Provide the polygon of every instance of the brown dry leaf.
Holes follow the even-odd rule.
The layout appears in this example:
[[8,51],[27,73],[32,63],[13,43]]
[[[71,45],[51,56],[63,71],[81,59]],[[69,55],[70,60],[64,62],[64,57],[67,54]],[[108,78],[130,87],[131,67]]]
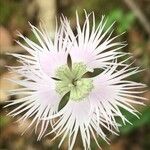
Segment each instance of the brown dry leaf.
[[144,95],[143,97],[147,98],[148,100],[144,102],[148,105],[150,104],[150,90],[148,88],[148,90]]
[[7,47],[12,45],[12,39],[9,33],[9,31],[2,26],[0,26],[0,47],[6,47],[7,45]]
[[121,139],[116,142],[112,144],[111,143],[111,148],[109,149],[114,150],[125,150],[124,147],[125,143],[126,143],[125,139]]
[[7,73],[9,72],[2,74],[0,78],[0,90],[1,88],[0,93],[0,103],[2,103],[9,99],[9,97],[7,91],[8,90],[10,90],[18,88],[19,86],[15,83],[9,81],[6,79],[14,78],[15,76],[15,79],[19,79],[19,76],[17,74],[13,73]]

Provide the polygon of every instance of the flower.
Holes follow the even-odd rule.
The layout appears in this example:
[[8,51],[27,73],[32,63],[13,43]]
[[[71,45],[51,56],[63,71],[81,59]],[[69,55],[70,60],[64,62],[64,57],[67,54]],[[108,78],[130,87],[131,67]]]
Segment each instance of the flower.
[[[105,68],[111,65],[112,64],[116,65],[116,63],[113,63],[112,60],[116,59],[125,55],[127,55],[127,53],[122,52],[118,51],[127,45],[125,41],[123,42],[116,42],[115,40],[124,33],[120,35],[111,38],[112,35],[114,31],[112,28],[115,22],[105,31],[107,20],[103,15],[101,19],[101,20],[97,27],[96,26],[95,21],[95,17],[94,13],[88,14],[87,14],[85,10],[85,18],[86,18],[82,28],[81,27],[79,23],[79,20],[78,13],[76,13],[76,24],[77,24],[76,28],[77,36],[73,33],[73,31],[70,26],[69,21],[64,16],[62,19],[62,24],[64,25],[65,29],[69,35],[69,37],[74,45],[71,48],[69,53],[72,59],[73,63],[82,62],[86,65],[88,70],[91,71],[96,68]],[[122,63],[118,63],[117,65],[123,65]],[[91,21],[90,23],[90,19],[92,19]],[[92,28],[91,26],[90,24],[92,24]],[[89,17],[91,16],[92,18]]]
[[[103,16],[97,28],[96,26],[94,13],[88,15],[85,11],[85,16],[86,17],[82,30],[79,24],[78,14],[76,14],[77,28],[77,35],[75,35],[71,28],[68,20],[64,17],[61,18],[61,25],[56,31],[54,41],[50,40],[48,33],[42,28],[40,30],[30,24],[31,28],[39,43],[37,44],[20,34],[19,35],[28,45],[27,47],[19,42],[17,43],[28,51],[30,55],[16,54],[11,54],[18,58],[22,65],[18,67],[10,67],[13,71],[18,73],[22,79],[18,80],[9,79],[23,87],[10,91],[10,94],[17,95],[24,95],[24,97],[17,100],[10,101],[10,104],[6,105],[6,107],[14,105],[19,106],[8,114],[14,116],[24,113],[19,120],[24,121],[29,118],[33,118],[27,129],[36,123],[35,131],[39,126],[40,130],[38,141],[46,132],[46,130],[50,125],[53,129],[47,134],[56,133],[54,139],[63,134],[59,147],[67,136],[68,138],[68,149],[72,150],[77,137],[77,134],[80,133],[85,150],[90,148],[90,140],[92,136],[99,147],[100,146],[97,140],[97,135],[107,142],[109,141],[103,129],[105,128],[112,133],[117,135],[120,125],[115,118],[121,118],[124,124],[127,122],[130,123],[120,110],[121,107],[138,117],[137,112],[138,112],[131,104],[138,104],[143,105],[144,98],[138,95],[145,86],[144,84],[127,80],[126,78],[139,72],[140,72],[139,67],[131,67],[125,63],[128,59],[128,58],[121,62],[116,59],[127,54],[117,50],[119,50],[126,45],[124,42],[116,42],[114,41],[118,36],[111,38],[113,31],[111,31],[112,25],[105,31],[104,30],[107,20],[106,22]],[[90,27],[90,16],[92,16],[92,30]]]
[[[40,127],[40,132],[38,136],[39,141],[46,131],[47,127],[53,122],[50,120],[46,121],[42,121],[41,118],[53,115],[58,111],[58,108],[61,97],[55,89],[55,82],[49,74],[53,76],[52,74],[57,67],[66,63],[67,59],[67,54],[68,56],[67,50],[69,47],[69,43],[67,43],[68,39],[67,35],[63,36],[63,28],[61,25],[59,29],[56,28],[56,30],[54,42],[53,43],[48,34],[45,30],[41,28],[41,31],[32,25],[30,24],[32,31],[36,37],[39,43],[39,45],[25,37],[19,33],[18,35],[26,42],[28,46],[24,45],[18,41],[17,42],[20,46],[24,48],[28,53],[28,55],[20,54],[10,54],[17,58],[21,65],[13,67],[9,67],[12,72],[16,72],[20,77],[20,80],[12,79],[7,79],[21,86],[19,89],[11,90],[9,91],[10,95],[17,95],[22,97],[12,101],[7,105],[5,107],[16,105],[16,108],[7,114],[14,117],[18,115],[23,114],[19,120],[23,125],[23,122],[32,117],[32,121],[24,132],[35,124],[35,132]],[[42,69],[43,65],[46,68],[44,73]],[[49,66],[45,66],[47,60],[49,64],[50,62]],[[45,59],[46,56],[49,60]]]
[[[106,135],[102,129],[104,128],[108,130],[112,133],[117,135],[117,132],[120,132],[118,127],[122,125],[116,122],[116,118],[120,117],[124,124],[128,123],[132,124],[121,112],[120,108],[124,109],[134,115],[138,117],[137,113],[138,111],[130,104],[137,104],[144,105],[143,102],[136,100],[145,100],[147,99],[139,96],[137,94],[144,92],[139,90],[146,86],[141,83],[137,83],[132,81],[124,80],[128,77],[139,72],[138,67],[133,68],[129,68],[129,66],[124,67],[120,70],[117,70],[117,66],[113,65],[111,68],[105,69],[102,73],[95,77],[89,79],[83,78],[84,81],[86,79],[90,81],[88,84],[91,84],[92,80],[92,88],[86,96],[76,100],[74,97],[68,101],[65,107],[64,107],[55,115],[52,117],[58,117],[59,118],[53,126],[53,130],[49,134],[55,132],[57,133],[54,139],[62,134],[64,134],[59,145],[60,147],[64,139],[68,136],[69,142],[68,149],[71,150],[73,147],[79,131],[80,131],[84,148],[85,149],[90,149],[90,137],[92,136],[100,149],[97,139],[96,140],[97,135],[107,142],[108,140]],[[76,94],[71,90],[73,96],[77,94],[75,97],[77,97],[83,89],[86,91],[90,85],[85,88],[80,86],[84,86],[84,82],[76,86]],[[52,119],[51,116],[44,119]]]

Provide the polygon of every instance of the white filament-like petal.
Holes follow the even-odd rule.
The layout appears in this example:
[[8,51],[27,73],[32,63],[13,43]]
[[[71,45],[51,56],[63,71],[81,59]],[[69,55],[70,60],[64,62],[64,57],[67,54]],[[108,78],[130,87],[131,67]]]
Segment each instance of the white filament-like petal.
[[12,90],[10,90],[10,95],[18,95],[22,97],[18,99],[9,101],[9,103],[4,107],[16,106],[18,106],[7,114],[14,117],[23,113],[24,113],[19,119],[18,121],[24,122],[26,120],[32,117],[33,118],[31,122],[25,131],[29,128],[34,124],[36,124],[36,128],[35,129],[39,128],[40,130],[38,138],[39,141],[46,131],[46,130],[50,124],[49,120],[42,121],[41,118],[50,116],[54,114],[58,111],[58,108],[61,97],[56,93],[55,88],[55,84],[53,80],[50,77],[43,73],[43,74],[38,71],[33,69],[28,66],[28,71],[26,71],[16,70],[18,74],[19,74],[26,79],[19,80],[11,79],[7,79],[20,85],[21,87],[20,89]]
[[[137,95],[142,93],[141,89],[145,87],[145,85],[143,84],[130,81],[124,79],[130,76],[139,72],[141,70],[137,70],[137,68],[133,68],[125,67],[117,72],[117,66],[112,66],[111,69],[107,69],[102,73],[98,76],[94,78],[94,88],[90,95],[91,99],[93,98],[97,99],[94,101],[97,102],[95,106],[100,108],[100,112],[104,115],[107,122],[116,122],[114,117],[117,116],[121,117],[122,120],[125,124],[125,122],[129,122],[122,113],[121,114],[120,108],[122,108],[129,112],[138,117],[136,113],[137,112],[139,112],[130,104],[137,104],[144,105],[144,103],[140,101],[147,99]],[[114,127],[118,128],[117,127],[114,123]]]
[[[143,93],[144,84],[126,80],[130,76],[140,72],[139,67],[130,68],[131,65],[124,64],[130,59],[130,57],[125,59],[120,62],[117,62],[117,58],[127,55],[127,53],[118,51],[127,45],[123,42],[117,42],[115,41],[119,36],[112,37],[113,31],[112,29],[113,23],[109,28],[105,30],[107,21],[103,15],[102,19],[96,28],[95,17],[94,13],[88,14],[85,11],[85,21],[82,28],[79,22],[79,18],[76,12],[77,35],[74,34],[68,20],[63,16],[61,19],[61,26],[56,30],[53,41],[50,37],[48,32],[42,27],[39,29],[30,24],[32,31],[36,38],[37,43],[32,41],[19,33],[19,36],[25,41],[27,45],[21,44],[18,40],[17,43],[27,51],[28,55],[20,54],[10,54],[18,59],[21,64],[20,66],[10,67],[10,71],[17,73],[20,79],[7,79],[19,85],[20,88],[8,91],[10,95],[20,96],[22,97],[11,101],[4,107],[17,106],[7,114],[14,117],[17,116],[21,116],[18,121],[24,123],[27,119],[31,119],[31,122],[24,132],[34,125],[35,125],[35,133],[39,128],[38,140],[40,140],[46,132],[47,128],[51,125],[52,129],[48,134],[57,133],[53,140],[60,136],[63,136],[58,146],[60,147],[64,140],[68,137],[68,149],[72,150],[76,141],[78,133],[80,133],[84,149],[89,150],[90,146],[91,137],[94,139],[99,148],[101,148],[97,139],[99,137],[100,137],[109,144],[109,141],[103,129],[107,130],[113,134],[117,134],[121,125],[118,123],[116,118],[121,118],[123,124],[129,123],[132,124],[124,115],[120,109],[124,109],[137,117],[138,111],[134,108],[132,104],[136,104],[145,105],[142,101],[147,99],[140,96],[139,94]],[[71,92],[70,85],[74,87],[74,98],[70,98],[66,105],[59,111],[58,110],[61,100],[64,95],[60,95],[56,88],[59,87],[58,80],[62,80],[61,88],[57,88],[60,90],[67,87],[67,92]],[[80,65],[73,69],[72,65],[81,63],[86,68],[84,72],[92,71],[96,68],[103,69],[102,73],[95,77],[91,77],[90,84],[86,83],[89,79],[83,81],[84,76],[77,78],[78,74],[84,70]],[[58,70],[60,76],[64,76],[59,79],[55,76]],[[81,86],[84,82],[85,86],[77,87],[80,79]],[[78,95],[86,94],[83,99],[83,97],[78,98]],[[90,17],[92,17],[92,28],[90,25]],[[71,64],[69,64],[69,58],[71,58]],[[63,65],[68,66],[65,70]],[[88,92],[83,91],[88,89]],[[70,69],[68,74],[68,69]]]
[[119,70],[117,70],[117,66],[114,65],[106,69],[99,75],[93,78],[93,85],[94,87],[89,96],[83,100],[77,102],[70,100],[65,107],[61,110],[55,115],[50,118],[44,118],[44,120],[48,120],[53,118],[58,117],[58,121],[54,124],[53,129],[49,134],[55,132],[56,134],[55,138],[62,135],[62,139],[59,145],[60,147],[64,139],[68,137],[68,142],[69,142],[68,146],[69,150],[72,150],[78,134],[80,132],[83,144],[85,150],[90,148],[90,140],[92,136],[99,147],[100,146],[97,140],[97,135],[107,142],[109,141],[106,135],[103,130],[104,128],[112,133],[117,135],[116,131],[119,132],[119,126],[122,126],[117,122],[117,118],[120,117],[124,124],[128,123],[132,124],[124,115],[121,110],[121,108],[124,109],[137,117],[138,111],[131,104],[136,104],[145,105],[142,101],[147,99],[137,95],[142,93],[141,89],[145,87],[145,85],[140,83],[132,82],[134,81],[129,81],[125,79],[130,76],[139,72],[138,68],[134,67],[135,68],[128,68],[131,66],[129,65]]
[[[98,26],[96,28],[95,21],[95,17],[94,13],[88,14],[85,11],[85,18],[86,18],[82,28],[81,27],[79,23],[79,20],[78,13],[76,13],[76,18],[77,28],[76,26],[77,32],[77,36],[74,35],[73,31],[70,26],[69,22],[67,18],[63,17],[62,22],[67,33],[73,44],[73,45],[70,50],[70,54],[73,62],[84,62],[91,71],[95,68],[104,68],[110,65],[112,60],[113,60],[126,54],[122,53],[124,52],[119,52],[120,49],[126,46],[126,42],[115,42],[115,41],[120,35],[119,36],[111,37],[111,36],[113,32],[112,26],[113,28],[113,24],[105,31],[107,20],[106,21],[103,15],[102,18]],[[90,16],[92,16],[92,20],[90,23]],[[90,24],[92,24],[92,28],[90,28]],[[120,64],[115,64],[118,65]]]
[[[41,26],[41,28],[40,30],[34,26],[30,24],[33,33],[37,39],[37,40],[39,44],[38,44],[23,36],[22,34],[18,33],[19,37],[20,37],[26,42],[27,46],[25,45],[24,45],[18,41],[17,42],[19,45],[29,52],[30,55],[14,54],[10,54],[18,58],[22,64],[31,65],[36,69],[40,69],[50,76],[53,77],[55,74],[56,69],[62,65],[65,65],[67,62],[68,51],[72,45],[72,43],[70,42],[67,34],[64,34],[64,28],[62,25],[58,30],[56,29],[54,41],[53,43],[45,28],[44,30]],[[23,68],[22,66],[22,69],[26,69],[25,67]]]
[[[97,141],[97,135],[101,136],[107,143],[108,141],[108,140],[105,134],[102,129],[103,128],[105,128],[111,132],[115,134],[117,134],[108,126],[113,126],[113,121],[111,122],[106,122],[105,118],[106,117],[102,116],[102,113],[98,115],[95,114],[95,109],[92,109],[93,105],[91,103],[92,100],[90,100],[86,99],[79,102],[73,101],[69,101],[65,107],[57,113],[57,117],[58,115],[60,117],[58,121],[54,124],[53,129],[49,134],[55,132],[56,134],[55,138],[61,135],[63,136],[61,141],[59,145],[59,147],[67,136],[69,141],[68,148],[70,150],[72,150],[76,140],[78,132],[79,133],[80,132],[84,148],[85,149],[90,149],[90,146],[91,134],[94,139],[99,147],[100,147]],[[118,126],[117,122],[116,125],[117,126]]]

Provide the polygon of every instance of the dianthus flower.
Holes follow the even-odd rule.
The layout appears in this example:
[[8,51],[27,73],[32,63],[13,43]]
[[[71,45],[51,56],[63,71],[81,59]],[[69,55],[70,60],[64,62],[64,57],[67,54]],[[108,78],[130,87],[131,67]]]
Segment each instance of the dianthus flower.
[[[16,95],[21,95],[24,97],[11,101],[6,107],[14,105],[18,106],[7,115],[13,116],[22,115],[19,120],[23,123],[26,119],[33,118],[27,129],[35,124],[35,131],[39,126],[40,130],[38,137],[38,141],[45,134],[48,127],[51,126],[51,131],[47,134],[56,133],[55,138],[62,135],[62,138],[59,145],[60,146],[64,140],[64,139],[68,137],[68,149],[72,150],[78,134],[80,133],[85,150],[90,148],[91,137],[93,137],[98,146],[100,146],[96,138],[99,136],[108,143],[108,139],[103,129],[107,130],[114,134],[118,133],[120,124],[118,123],[116,118],[121,118],[124,124],[128,121],[130,123],[122,113],[120,108],[124,109],[136,116],[138,111],[131,104],[144,104],[140,101],[146,99],[138,95],[145,86],[144,84],[127,80],[126,78],[139,72],[140,72],[139,68],[126,64],[128,58],[122,61],[117,61],[117,58],[127,55],[125,53],[118,51],[126,45],[124,42],[115,42],[118,36],[112,37],[112,24],[106,31],[105,28],[107,21],[103,16],[98,26],[96,26],[94,13],[89,14],[85,13],[85,21],[82,28],[79,23],[78,13],[76,15],[76,30],[77,34],[74,34],[73,30],[71,29],[69,21],[64,17],[61,18],[61,26],[56,30],[54,40],[51,39],[47,31],[42,28],[40,30],[34,26],[30,24],[33,32],[38,41],[38,44],[32,41],[20,34],[19,35],[27,44],[27,46],[22,44],[18,41],[18,44],[24,48],[29,53],[28,55],[20,54],[11,54],[19,59],[21,65],[16,67],[9,67],[12,71],[17,73],[21,76],[19,80],[11,79],[10,80],[20,85],[20,89],[11,90],[9,94]],[[90,21],[90,16],[92,16],[92,21]]]

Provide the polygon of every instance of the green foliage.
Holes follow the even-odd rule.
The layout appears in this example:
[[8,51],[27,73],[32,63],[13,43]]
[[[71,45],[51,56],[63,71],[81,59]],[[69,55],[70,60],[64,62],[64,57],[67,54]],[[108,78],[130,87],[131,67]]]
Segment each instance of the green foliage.
[[132,12],[125,12],[121,9],[114,9],[110,11],[108,15],[108,25],[111,25],[115,20],[117,23],[117,32],[120,33],[124,32],[125,30],[129,30],[132,26],[135,20],[135,17]]
[[6,126],[10,121],[10,118],[9,118],[5,116],[0,116],[0,128],[2,128]]
[[8,21],[6,20],[9,20],[12,9],[12,5],[9,4],[8,6],[7,3],[2,0],[0,0],[0,24],[4,24]]
[[16,16],[17,18],[18,23],[23,22],[24,18],[25,19],[22,14],[23,14],[23,10],[22,9],[23,3],[21,1],[9,0],[0,0],[0,24],[6,26],[8,25],[12,17],[12,16]]
[[15,5],[16,5],[13,1],[5,0],[7,1],[0,0],[0,24],[5,25],[6,25],[8,21],[9,21],[13,11]]
[[145,107],[141,113],[140,118],[140,119],[137,118],[128,112],[125,112],[124,114],[126,117],[133,125],[127,124],[128,125],[123,126],[120,128],[121,134],[128,134],[132,132],[132,131],[141,127],[145,125],[149,125],[150,123],[150,107],[148,106],[146,107]]

